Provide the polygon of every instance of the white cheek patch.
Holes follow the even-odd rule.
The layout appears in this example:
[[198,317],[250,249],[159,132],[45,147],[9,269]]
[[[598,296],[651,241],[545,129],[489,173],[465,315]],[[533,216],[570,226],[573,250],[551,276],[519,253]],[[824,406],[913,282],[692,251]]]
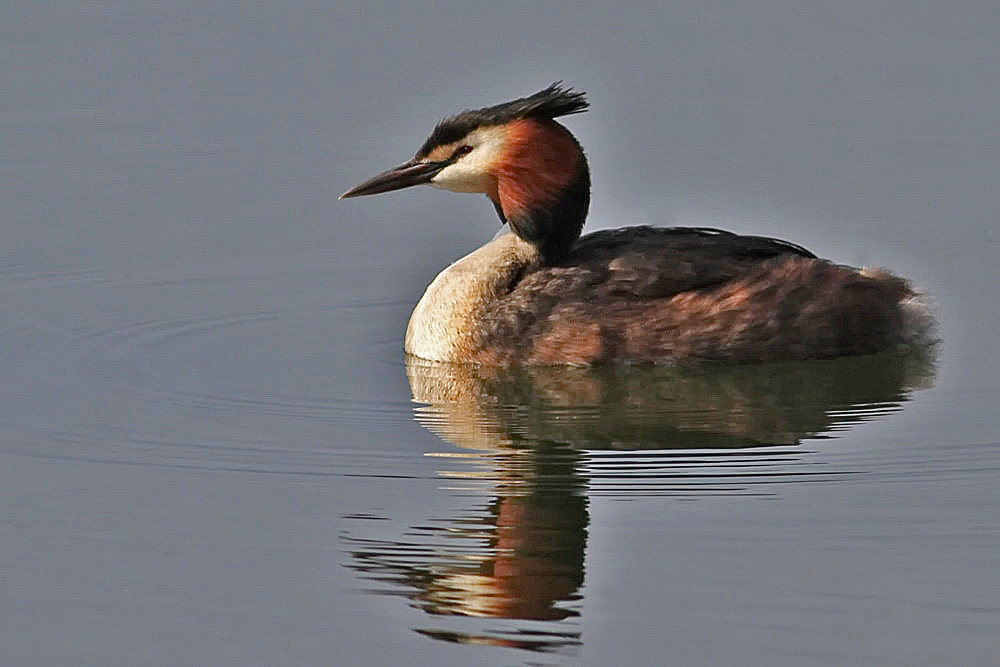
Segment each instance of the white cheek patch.
[[471,145],[474,149],[454,163],[446,167],[431,179],[430,184],[436,187],[458,192],[483,193],[490,191],[493,180],[494,165],[497,164],[502,155],[506,137],[502,127],[496,126],[477,129],[467,135],[461,143]]
[[461,161],[445,168],[432,178],[430,182],[432,186],[457,192],[480,193],[488,190],[490,180],[488,172],[477,168]]

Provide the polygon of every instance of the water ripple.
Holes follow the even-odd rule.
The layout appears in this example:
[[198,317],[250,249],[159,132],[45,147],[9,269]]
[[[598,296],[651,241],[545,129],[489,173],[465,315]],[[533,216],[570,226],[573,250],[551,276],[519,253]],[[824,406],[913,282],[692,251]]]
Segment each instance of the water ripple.
[[405,459],[379,459],[349,447],[329,446],[343,427],[374,429],[402,428],[413,420],[409,401],[385,397],[384,391],[368,395],[341,377],[359,369],[345,366],[335,342],[348,340],[356,345],[350,358],[355,365],[359,348],[376,364],[401,363],[397,337],[373,336],[363,328],[386,317],[378,311],[404,310],[408,304],[346,295],[339,299],[320,298],[303,290],[322,287],[328,275],[314,270],[268,272],[244,266],[199,267],[189,272],[119,276],[88,270],[36,272],[15,263],[0,266],[0,292],[7,293],[7,319],[0,326],[1,351],[9,379],[0,418],[0,430],[10,444],[6,452],[65,460],[295,474],[391,474],[407,468]]

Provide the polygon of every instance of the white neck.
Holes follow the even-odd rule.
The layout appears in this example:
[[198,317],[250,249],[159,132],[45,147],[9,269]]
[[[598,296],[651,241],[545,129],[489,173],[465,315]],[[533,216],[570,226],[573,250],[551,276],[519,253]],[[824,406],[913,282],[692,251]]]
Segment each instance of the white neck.
[[473,361],[473,355],[479,346],[479,325],[492,303],[508,292],[513,279],[525,269],[538,263],[539,253],[535,247],[511,233],[496,236],[493,240],[445,268],[430,284],[411,315],[406,333],[404,348],[407,353],[427,360],[452,362]]

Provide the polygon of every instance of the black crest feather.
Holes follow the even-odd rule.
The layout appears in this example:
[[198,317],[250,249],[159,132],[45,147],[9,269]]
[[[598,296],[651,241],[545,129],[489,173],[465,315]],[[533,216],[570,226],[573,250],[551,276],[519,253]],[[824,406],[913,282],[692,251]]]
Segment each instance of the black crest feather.
[[437,146],[451,143],[459,140],[475,128],[483,126],[501,125],[518,119],[532,117],[549,119],[586,111],[589,106],[585,93],[568,88],[564,88],[561,81],[557,81],[545,89],[527,97],[480,109],[463,111],[438,123],[430,136],[417,153],[417,159],[425,156]]

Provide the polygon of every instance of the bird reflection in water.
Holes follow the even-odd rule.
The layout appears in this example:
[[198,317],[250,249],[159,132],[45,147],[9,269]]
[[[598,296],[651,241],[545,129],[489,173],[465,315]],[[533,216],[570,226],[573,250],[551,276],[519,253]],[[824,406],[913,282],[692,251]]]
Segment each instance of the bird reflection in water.
[[[910,354],[722,367],[493,368],[442,364],[410,359],[407,370],[419,423],[459,449],[430,454],[450,468],[439,471],[453,490],[473,491],[493,498],[456,516],[413,527],[404,539],[348,538],[353,567],[363,578],[384,584],[430,614],[453,617],[456,627],[415,630],[435,639],[463,643],[497,645],[541,651],[570,651],[582,642],[577,623],[582,592],[590,496],[658,495],[688,498],[711,494],[774,496],[776,485],[838,479],[850,474],[809,461],[809,452],[798,445],[805,438],[829,437],[855,423],[884,416],[900,409],[912,392],[934,382],[933,356],[925,349]],[[507,626],[486,628],[475,618],[508,619]]]

